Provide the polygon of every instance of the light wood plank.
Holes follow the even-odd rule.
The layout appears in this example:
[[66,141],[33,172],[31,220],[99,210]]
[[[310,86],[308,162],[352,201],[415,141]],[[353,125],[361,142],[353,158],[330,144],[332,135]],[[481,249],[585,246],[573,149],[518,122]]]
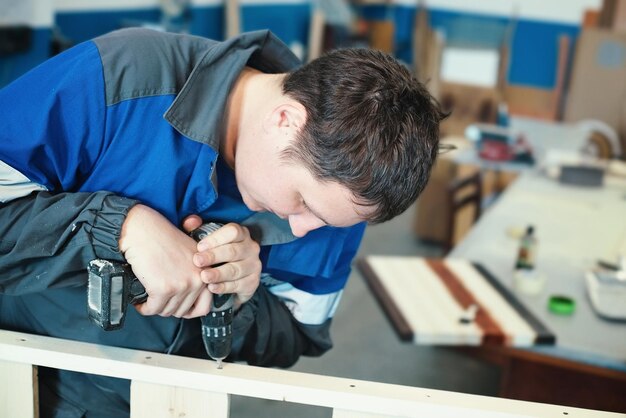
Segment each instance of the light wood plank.
[[193,389],[169,386],[138,381],[131,381],[131,418],[169,418],[174,417],[197,418],[229,418],[229,398],[228,394],[209,392]]
[[372,414],[361,412],[350,411],[346,410],[334,409],[333,412],[332,418],[400,418],[396,416],[394,417],[388,415]]
[[0,417],[32,417],[37,418],[39,415],[38,406],[37,373],[37,367],[30,364],[7,361],[0,360]]
[[432,315],[432,311],[427,304],[417,303],[414,294],[416,290],[415,282],[420,280],[415,273],[407,270],[405,264],[397,261],[405,260],[404,258],[371,256],[367,259],[375,273],[376,273],[387,290],[391,298],[396,304],[406,319],[414,334],[414,338],[418,337],[417,333],[426,334],[430,334],[435,331],[436,327]]
[[308,42],[308,52],[307,61],[309,62],[319,57],[322,53],[324,39],[325,17],[320,7],[316,7],[311,15]]
[[239,35],[241,32],[241,12],[238,0],[226,0],[224,5],[225,9],[225,35],[226,39]]
[[211,361],[100,345],[7,331],[0,331],[0,359],[55,368],[212,392],[246,396],[376,414],[402,417],[427,418],[552,418],[566,415],[570,418],[623,417],[623,414],[481,396],[437,390],[310,374],[284,370],[226,363],[223,369],[217,369],[215,362]]
[[421,257],[369,256],[367,260],[383,283],[390,296],[396,303],[414,332],[414,340],[415,344],[470,345],[480,345],[483,332],[476,324],[462,324],[458,321],[462,316],[464,311],[443,284],[437,275],[427,266]]
[[476,323],[463,324],[460,320],[466,312],[450,291],[444,284],[441,278],[428,264],[424,258],[418,257],[413,257],[412,264],[425,285],[422,297],[419,301],[430,299],[435,303],[432,309],[432,315],[439,318],[438,332],[433,335],[433,341],[440,344],[467,345],[480,345],[484,332]]
[[518,313],[511,306],[506,299],[489,284],[474,268],[467,260],[449,258],[445,262],[448,267],[470,291],[481,305],[489,311],[494,321],[496,321],[507,336],[507,341],[510,345],[517,346],[533,346],[536,333]]

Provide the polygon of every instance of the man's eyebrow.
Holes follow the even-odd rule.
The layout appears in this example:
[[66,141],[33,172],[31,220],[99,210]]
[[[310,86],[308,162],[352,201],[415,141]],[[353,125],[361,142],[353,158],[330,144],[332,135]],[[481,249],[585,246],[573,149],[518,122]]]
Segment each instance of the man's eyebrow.
[[313,209],[304,201],[304,203],[308,210],[315,216],[323,222],[328,226],[332,226],[331,223],[330,223],[321,216],[317,211]]

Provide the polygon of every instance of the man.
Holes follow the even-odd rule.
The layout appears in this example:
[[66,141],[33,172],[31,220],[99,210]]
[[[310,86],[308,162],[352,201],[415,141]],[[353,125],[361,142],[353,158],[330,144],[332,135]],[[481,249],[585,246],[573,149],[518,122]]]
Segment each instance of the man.
[[[396,60],[375,51],[340,50],[302,67],[284,44],[267,31],[248,33],[220,43],[202,38],[129,28],[83,43],[44,63],[0,91],[0,311],[0,328],[179,355],[204,356],[198,317],[207,314],[213,292],[237,294],[232,359],[259,365],[288,367],[303,355],[319,355],[331,348],[329,326],[367,222],[382,222],[402,212],[412,203],[425,185],[438,150],[438,127],[442,112],[426,91]],[[128,381],[41,368],[39,375],[42,416],[124,417],[128,412]],[[123,330],[105,333],[86,318],[86,264],[95,257],[128,262],[150,295],[145,303],[129,310]],[[205,219],[228,224],[197,244],[186,234]]]

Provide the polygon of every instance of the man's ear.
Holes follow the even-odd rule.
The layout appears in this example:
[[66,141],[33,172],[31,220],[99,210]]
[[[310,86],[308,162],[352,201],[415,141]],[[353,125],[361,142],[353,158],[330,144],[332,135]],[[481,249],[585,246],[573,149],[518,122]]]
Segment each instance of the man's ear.
[[295,134],[303,127],[306,121],[306,111],[303,105],[297,102],[294,101],[281,104],[274,109],[266,120],[266,125],[265,127],[267,131],[276,130],[286,135],[290,133]]

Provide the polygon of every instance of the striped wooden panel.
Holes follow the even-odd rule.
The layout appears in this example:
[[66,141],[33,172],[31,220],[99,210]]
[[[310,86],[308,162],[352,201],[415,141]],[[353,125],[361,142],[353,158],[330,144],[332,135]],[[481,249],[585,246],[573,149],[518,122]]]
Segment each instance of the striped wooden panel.
[[[463,259],[445,259],[413,257],[370,256],[358,260],[357,265],[383,309],[401,338],[418,344],[457,345],[478,345],[487,344],[523,347],[538,344],[554,344],[556,339],[553,333],[483,266]],[[466,320],[472,309],[476,311],[471,320]]]

